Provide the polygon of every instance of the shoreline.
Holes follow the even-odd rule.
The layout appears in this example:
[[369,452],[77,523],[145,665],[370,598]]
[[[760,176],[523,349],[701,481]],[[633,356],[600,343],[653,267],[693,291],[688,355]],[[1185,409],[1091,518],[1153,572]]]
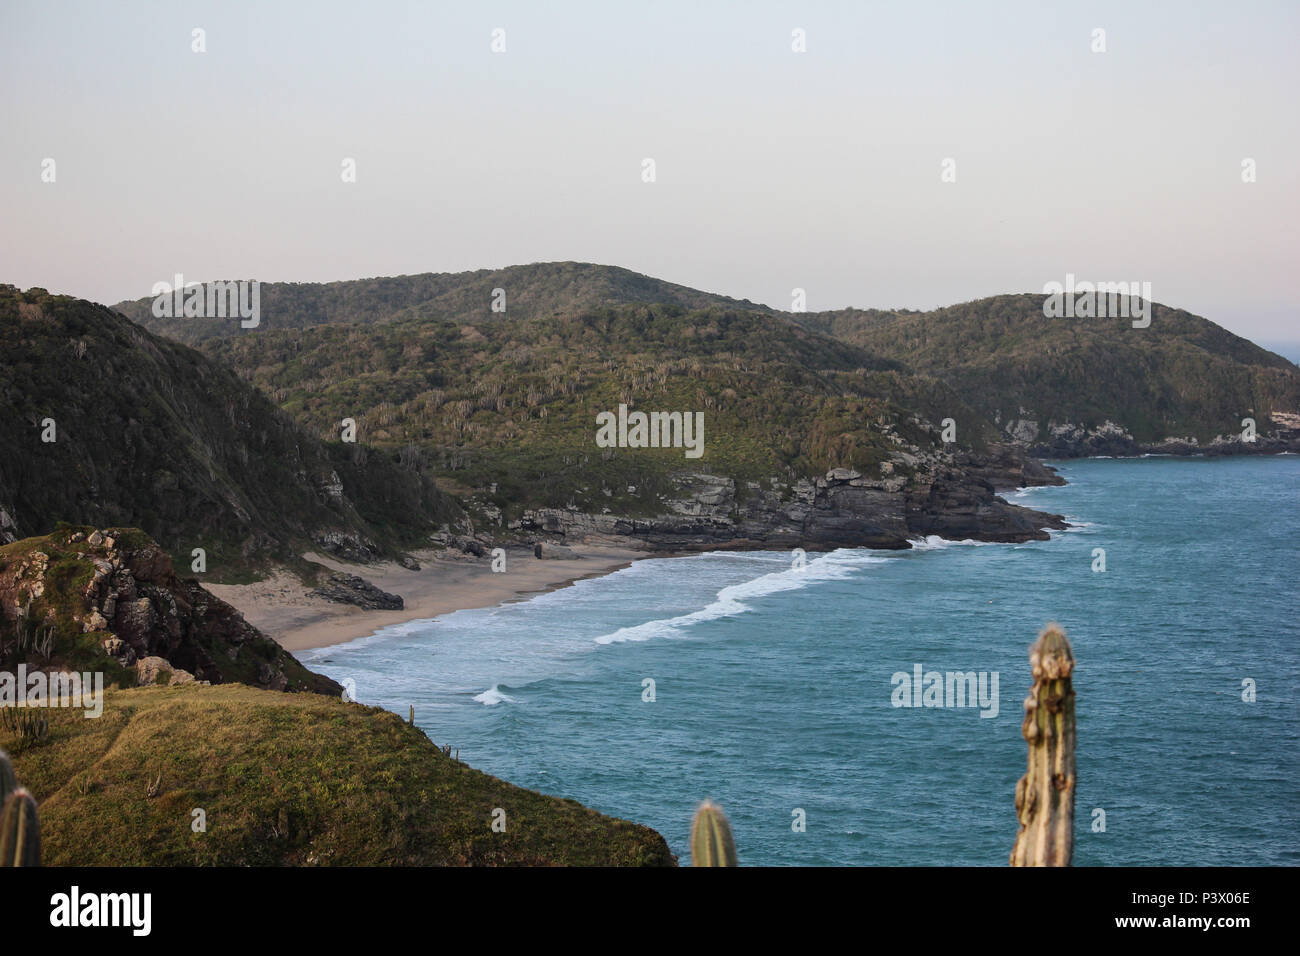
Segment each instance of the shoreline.
[[[569,545],[576,558],[537,559],[530,548],[506,548],[506,572],[492,572],[491,560],[457,552],[425,550],[410,552],[421,566],[416,572],[390,560],[367,565],[352,564],[309,551],[303,557],[331,571],[362,577],[380,590],[401,596],[405,606],[399,610],[373,610],[327,600],[310,593],[312,589],[287,570],[277,569],[263,580],[248,584],[207,584],[205,589],[240,612],[245,620],[292,653],[335,646],[372,635],[385,628],[420,620],[429,620],[463,610],[486,608],[521,601],[569,586],[581,580],[604,576],[644,559],[677,557],[717,551],[788,550],[742,541],[732,541],[705,548],[665,550],[645,550],[604,545]],[[810,553],[830,552],[846,546],[806,544],[802,547]],[[1023,486],[1018,492],[1058,486]],[[928,537],[922,534],[908,543]]]
[[303,556],[333,571],[361,576],[382,590],[402,596],[405,606],[399,610],[370,610],[326,600],[309,593],[311,589],[282,569],[262,581],[238,585],[206,584],[210,592],[242,613],[245,620],[292,653],[337,645],[371,635],[385,627],[439,617],[460,610],[481,608],[519,601],[572,585],[582,579],[604,575],[625,568],[638,559],[660,556],[650,552],[604,546],[574,546],[574,559],[537,559],[530,549],[507,549],[505,572],[492,572],[491,561],[466,555],[427,551],[412,552],[422,568],[416,572],[391,561],[362,566],[350,564],[311,552]]
[[[713,547],[666,551],[625,548],[606,544],[568,546],[576,557],[536,559],[531,548],[506,548],[506,572],[492,572],[490,560],[459,552],[425,550],[410,552],[421,566],[416,572],[390,560],[361,566],[309,551],[303,557],[331,571],[362,577],[381,590],[403,597],[404,607],[399,610],[370,610],[317,597],[294,575],[280,568],[261,581],[242,585],[207,584],[207,590],[239,611],[246,620],[291,653],[327,648],[370,636],[387,627],[440,617],[462,610],[485,608],[521,601],[569,586],[580,580],[611,574],[645,558],[666,558],[717,550],[749,550],[743,542],[733,541]],[[1043,483],[998,490],[997,494],[1020,497],[1023,493],[1060,485]],[[838,546],[803,545],[808,551],[835,550]],[[1077,529],[1071,522],[1057,532]],[[1049,459],[1060,463],[1088,459]]]

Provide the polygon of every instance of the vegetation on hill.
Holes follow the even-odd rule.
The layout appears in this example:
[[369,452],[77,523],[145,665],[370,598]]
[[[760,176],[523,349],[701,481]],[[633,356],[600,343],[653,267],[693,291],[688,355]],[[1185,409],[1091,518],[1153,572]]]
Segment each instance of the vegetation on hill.
[[1155,303],[1149,328],[1133,328],[1129,318],[1045,318],[1042,294],[1001,295],[927,312],[844,311],[799,317],[805,325],[898,361],[919,372],[943,378],[972,406],[1001,425],[1023,420],[1037,422],[1037,439],[1046,438],[1049,421],[1094,427],[1110,421],[1125,427],[1139,442],[1156,442],[1166,438],[1196,437],[1200,442],[1240,432],[1243,417],[1254,417],[1263,433],[1274,411],[1300,412],[1300,370],[1290,362],[1205,319]]
[[388,452],[315,439],[231,370],[186,347],[155,336],[107,308],[72,298],[0,285],[0,441],[9,453],[0,458],[0,541],[51,531],[59,519],[80,524],[138,526],[161,543],[178,562],[188,566],[193,548],[205,548],[209,575],[228,580],[270,554],[285,558],[331,534],[383,552],[423,538],[441,523],[455,520],[457,510],[412,463]]
[[[673,865],[675,861],[662,837],[650,828],[601,815],[572,800],[550,797],[503,782],[445,755],[423,732],[388,712],[317,694],[283,694],[237,685],[188,685],[108,691],[103,717],[87,720],[80,710],[50,710],[51,728],[47,742],[11,754],[18,776],[38,800],[45,865]],[[13,738],[0,728],[0,748],[15,750]],[[493,829],[493,821],[504,819],[504,833]]]
[[[427,445],[483,448],[477,429],[488,426],[482,415],[467,428],[469,441],[446,442],[435,428],[410,428],[402,403],[421,393],[384,388],[376,380],[403,368],[408,385],[418,385],[417,367],[430,378],[427,390],[448,392],[435,373],[445,371],[444,355],[419,350],[455,340],[459,329],[472,338],[483,334],[508,350],[522,323],[543,319],[562,321],[641,304],[660,317],[672,309],[752,316],[750,332],[783,343],[784,327],[792,322],[867,350],[866,367],[879,371],[882,359],[895,360],[896,382],[916,389],[914,373],[941,380],[979,417],[1031,443],[1048,438],[1049,422],[1093,428],[1111,420],[1145,443],[1191,436],[1202,442],[1241,431],[1241,418],[1254,417],[1264,432],[1274,411],[1300,412],[1300,370],[1279,356],[1188,312],[1156,305],[1150,329],[1132,329],[1129,319],[1047,319],[1042,314],[1042,295],[1002,295],[931,311],[867,310],[790,314],[693,290],[613,267],[564,261],[456,274],[434,274],[322,284],[264,284],[264,327],[245,331],[231,322],[152,318],[148,298],[118,305],[124,313],[175,339],[209,343],[210,351],[232,361],[302,420],[322,429],[309,407],[291,397],[296,380],[322,381],[340,403],[324,397],[319,406],[362,405],[389,434],[408,433]],[[615,338],[592,343],[605,359],[618,364],[641,353],[640,341]],[[698,361],[700,341],[662,339],[672,358]],[[773,429],[782,464],[793,468],[802,451],[788,449],[783,417]],[[959,441],[978,446],[992,434],[981,423],[959,429]],[[898,391],[867,380],[860,390],[897,403]],[[303,352],[301,376],[280,353],[288,340]],[[491,310],[494,289],[506,290],[506,314]],[[383,344],[371,341],[377,327],[392,325],[403,333],[383,335]],[[338,338],[326,339],[311,330],[332,325]],[[358,350],[352,362],[341,361],[343,343]],[[300,330],[307,338],[276,338],[273,333]],[[350,396],[336,375],[356,379]],[[815,360],[810,368],[820,371],[834,364]],[[807,355],[791,355],[790,363],[804,365]],[[806,462],[828,458],[811,449]],[[744,359],[751,346],[747,343],[734,351]],[[538,348],[525,334],[521,348]],[[477,355],[456,348],[458,359]],[[455,399],[478,402],[482,394]]]
[[[343,418],[356,420],[360,438],[430,466],[455,488],[488,488],[487,500],[508,514],[538,504],[632,514],[655,512],[671,471],[702,470],[752,481],[817,475],[839,466],[877,476],[881,462],[891,459],[900,438],[933,451],[941,446],[938,422],[953,416],[965,443],[978,446],[994,432],[939,382],[910,375],[899,364],[799,327],[782,317],[718,308],[691,310],[664,305],[608,307],[571,315],[519,318],[511,314],[473,323],[407,317],[376,326],[331,325],[242,336],[205,342],[206,353],[237,369],[319,437],[335,435]],[[705,452],[699,459],[685,459],[683,449],[603,449],[596,446],[596,415],[624,404],[639,411],[703,412],[705,424]]]
[[[765,306],[700,291],[616,267],[574,262],[556,262],[511,266],[504,269],[363,279],[324,283],[262,283],[260,287],[262,322],[258,329],[282,330],[332,324],[368,325],[415,319],[463,322],[499,318],[501,313],[492,311],[495,289],[504,290],[506,314],[519,319],[569,315],[588,309],[623,304],[673,305],[688,309],[717,307],[769,312]],[[153,315],[151,298],[121,302],[114,308],[147,328],[181,342],[196,344],[210,339],[255,334],[257,330],[242,330],[238,323],[219,319],[159,318]]]

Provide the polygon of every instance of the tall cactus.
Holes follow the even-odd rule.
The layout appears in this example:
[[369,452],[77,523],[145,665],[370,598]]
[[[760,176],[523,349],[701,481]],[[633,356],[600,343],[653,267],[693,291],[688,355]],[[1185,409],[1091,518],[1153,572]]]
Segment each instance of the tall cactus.
[[1031,648],[1029,653],[1033,683],[1026,701],[1022,733],[1028,745],[1028,768],[1016,786],[1015,805],[1020,825],[1010,859],[1011,866],[1070,866],[1072,855],[1076,770],[1075,751],[1076,737],[1075,694],[1072,687],[1073,653],[1063,629],[1049,622]]
[[693,867],[717,866],[738,866],[735,847],[729,823],[721,807],[706,799],[699,807],[693,821],[690,841]]
[[7,754],[0,749],[0,867],[21,866],[40,866],[40,850],[39,821],[36,802],[26,790],[18,786],[13,769]]
[[26,789],[19,787],[9,795],[0,814],[0,866],[40,866],[40,841],[38,812],[35,800]]
[[0,808],[4,804],[10,793],[17,789],[16,776],[7,753],[0,748]]

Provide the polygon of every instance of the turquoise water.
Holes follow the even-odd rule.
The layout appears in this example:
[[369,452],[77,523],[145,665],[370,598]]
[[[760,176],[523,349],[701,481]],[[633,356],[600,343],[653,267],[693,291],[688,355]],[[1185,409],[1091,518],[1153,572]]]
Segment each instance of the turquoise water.
[[[1091,460],[1060,463],[1068,486],[1028,490],[1011,499],[1066,515],[1077,526],[1042,543],[1009,546],[931,541],[908,553],[849,550],[810,555],[804,571],[792,570],[789,552],[724,553],[640,561],[625,570],[523,602],[401,625],[348,645],[303,654],[304,661],[338,680],[353,679],[358,699],[404,714],[413,702],[419,724],[435,742],[452,744],[469,764],[520,785],[565,797],[660,830],[685,863],[691,812],[704,796],[720,801],[731,819],[743,865],[1005,865],[1017,826],[1011,799],[1027,755],[1019,724],[1029,682],[1027,648],[1045,621],[1059,620],[1074,644],[1079,734],[1075,861],[1081,865],[1300,864],[1300,718],[1296,575],[1300,565],[1300,457],[1280,458]],[[892,675],[923,670],[998,673],[997,716],[987,707],[894,707]],[[1106,572],[1093,572],[1094,548],[1105,548]],[[1256,681],[1256,702],[1241,699],[1246,678]],[[1105,810],[1105,832],[1094,832],[1094,809]],[[792,830],[796,808],[806,815],[806,832]],[[642,701],[646,678],[654,680],[655,701]]]

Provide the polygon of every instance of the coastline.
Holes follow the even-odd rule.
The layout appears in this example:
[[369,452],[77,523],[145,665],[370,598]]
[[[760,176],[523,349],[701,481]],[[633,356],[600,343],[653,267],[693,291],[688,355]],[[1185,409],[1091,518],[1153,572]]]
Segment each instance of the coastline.
[[581,579],[607,574],[627,566],[637,559],[653,556],[650,552],[604,546],[574,546],[574,559],[537,559],[529,549],[508,549],[505,572],[492,572],[490,559],[431,551],[413,552],[422,569],[414,572],[393,561],[359,567],[311,552],[303,556],[334,571],[360,575],[382,590],[402,596],[405,606],[400,610],[367,610],[351,605],[332,602],[308,593],[311,589],[287,572],[278,571],[263,581],[238,585],[206,584],[207,590],[240,611],[246,620],[292,653],[335,645],[367,636],[382,628],[415,620],[434,618],[459,610],[494,606],[565,587]]

